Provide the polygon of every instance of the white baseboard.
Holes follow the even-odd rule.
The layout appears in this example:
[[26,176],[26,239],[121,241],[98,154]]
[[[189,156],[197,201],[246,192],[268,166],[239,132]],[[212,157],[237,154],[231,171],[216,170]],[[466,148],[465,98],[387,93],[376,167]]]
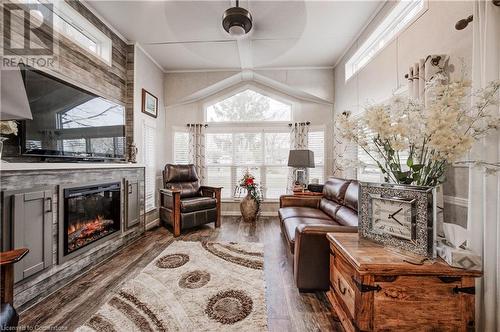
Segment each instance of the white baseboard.
[[[223,211],[221,212],[222,216],[241,216],[241,212],[239,211]],[[278,216],[278,212],[270,211],[266,211],[268,212],[261,212],[260,215],[264,217],[276,217]]]

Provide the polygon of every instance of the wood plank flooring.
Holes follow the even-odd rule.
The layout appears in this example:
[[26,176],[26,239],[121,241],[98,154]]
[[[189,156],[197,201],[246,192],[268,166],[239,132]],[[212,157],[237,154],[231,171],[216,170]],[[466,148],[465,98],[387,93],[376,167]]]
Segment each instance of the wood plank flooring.
[[[211,241],[260,242],[265,244],[264,268],[266,281],[266,295],[269,331],[342,331],[340,324],[333,314],[325,294],[321,292],[313,293],[299,293],[294,284],[292,262],[287,255],[287,249],[281,236],[278,218],[262,217],[254,224],[242,223],[238,217],[223,217],[221,229],[214,229],[211,225],[197,228],[185,233],[177,239],[192,241],[206,240]],[[20,326],[45,328],[55,327],[61,330],[72,331],[84,322],[119,289],[122,284],[135,276],[170,244],[175,240],[170,231],[161,226],[147,232],[135,242],[120,250],[117,254],[73,281],[37,304],[21,313]]]

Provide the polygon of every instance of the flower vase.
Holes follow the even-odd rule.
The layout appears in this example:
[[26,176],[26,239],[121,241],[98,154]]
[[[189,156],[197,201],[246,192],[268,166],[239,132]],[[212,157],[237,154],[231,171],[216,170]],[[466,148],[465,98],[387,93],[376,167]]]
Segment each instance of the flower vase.
[[243,219],[244,222],[255,222],[256,220],[259,209],[259,205],[257,201],[248,193],[242,200],[240,203],[240,209]]

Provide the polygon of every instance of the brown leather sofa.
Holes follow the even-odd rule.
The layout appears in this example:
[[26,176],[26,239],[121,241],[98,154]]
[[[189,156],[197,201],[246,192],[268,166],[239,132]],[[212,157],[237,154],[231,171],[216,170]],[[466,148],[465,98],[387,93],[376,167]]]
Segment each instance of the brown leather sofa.
[[164,224],[170,225],[173,229],[174,236],[177,237],[181,234],[181,230],[194,227],[213,222],[215,223],[215,227],[220,227],[221,219],[221,188],[217,187],[201,186],[194,164],[184,165],[179,165],[167,164],[163,172],[164,188],[160,190],[160,221]]
[[334,232],[357,232],[358,220],[358,182],[354,180],[348,180],[330,177],[326,182],[323,188],[323,196],[308,196],[286,195],[280,197],[280,203],[279,216],[282,233],[293,257],[294,273],[295,282],[300,291],[329,290],[329,244],[325,233]]

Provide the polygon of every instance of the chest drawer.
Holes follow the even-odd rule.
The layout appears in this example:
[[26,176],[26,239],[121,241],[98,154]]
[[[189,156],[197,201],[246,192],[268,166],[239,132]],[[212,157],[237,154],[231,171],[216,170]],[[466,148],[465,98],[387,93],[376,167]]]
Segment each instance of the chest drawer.
[[330,262],[331,266],[330,273],[330,287],[333,291],[339,302],[346,310],[350,314],[350,318],[355,318],[355,286],[352,280],[352,276],[354,275],[355,271],[345,262],[341,256],[335,254],[332,247],[331,249]]

